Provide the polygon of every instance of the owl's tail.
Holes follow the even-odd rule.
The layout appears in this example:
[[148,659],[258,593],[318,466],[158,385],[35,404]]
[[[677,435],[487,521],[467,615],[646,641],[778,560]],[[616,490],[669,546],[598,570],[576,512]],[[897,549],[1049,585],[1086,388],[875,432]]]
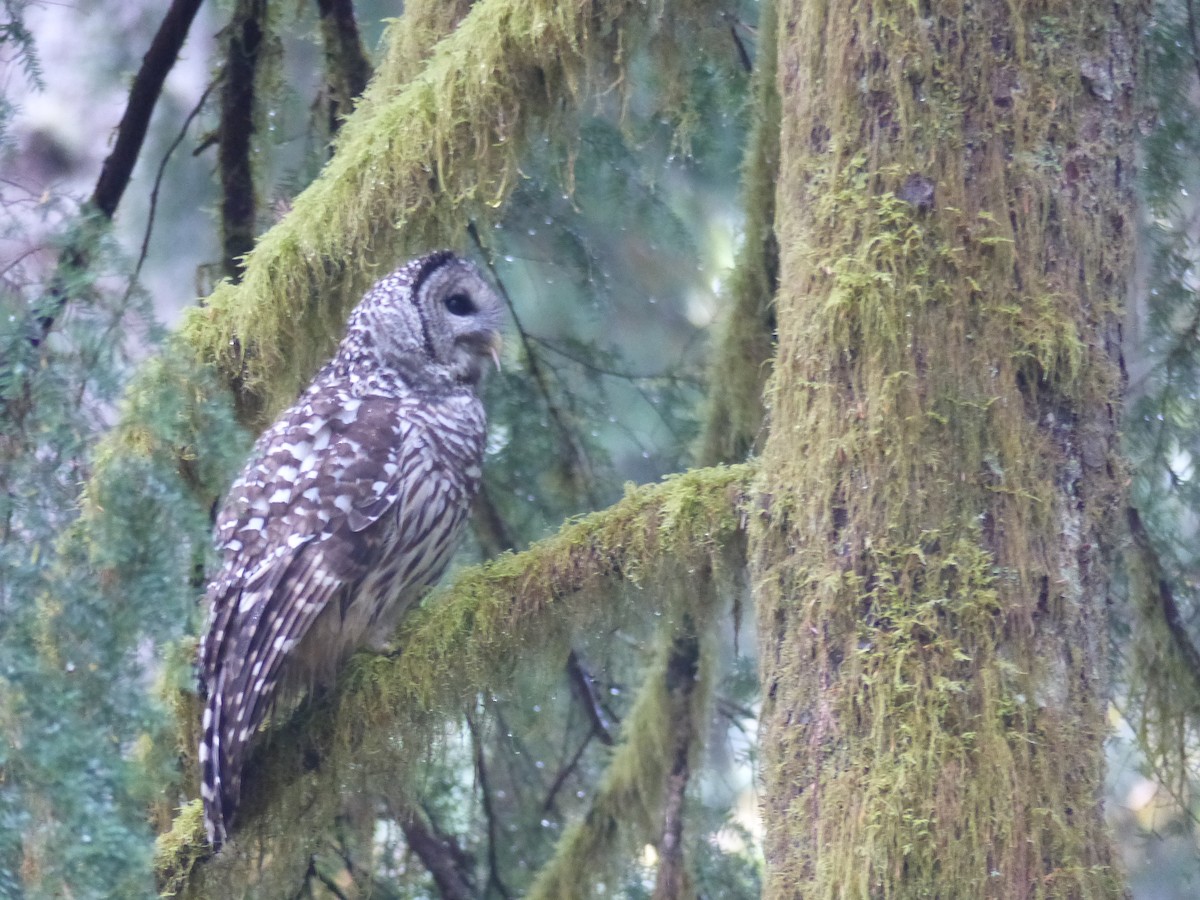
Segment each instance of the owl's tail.
[[240,766],[236,757],[240,756],[235,734],[228,731],[223,720],[225,672],[221,671],[214,684],[208,685],[208,694],[202,721],[202,736],[199,749],[199,758],[201,773],[201,793],[204,809],[204,824],[209,842],[216,852],[225,843],[240,794]]

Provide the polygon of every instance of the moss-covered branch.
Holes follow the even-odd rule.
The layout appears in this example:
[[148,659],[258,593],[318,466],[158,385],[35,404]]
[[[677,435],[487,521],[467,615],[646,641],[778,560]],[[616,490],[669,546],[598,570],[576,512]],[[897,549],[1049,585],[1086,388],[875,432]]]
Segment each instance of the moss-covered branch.
[[[398,636],[399,655],[359,655],[344,674],[335,695],[316,703],[264,743],[245,776],[244,819],[231,844],[219,856],[200,865],[205,849],[196,802],[182,810],[171,832],[159,839],[159,875],[165,894],[186,892],[193,896],[233,896],[230,886],[254,884],[262,877],[281,884],[306,865],[312,829],[295,829],[294,822],[332,813],[340,793],[380,778],[401,784],[449,719],[457,718],[481,691],[498,689],[508,681],[521,659],[556,668],[563,664],[572,636],[606,623],[659,613],[669,624],[685,613],[704,619],[707,592],[640,590],[645,584],[686,584],[690,572],[712,568],[717,577],[743,564],[743,499],[754,467],[743,465],[695,470],[660,483],[633,489],[616,505],[576,521],[521,554],[503,556],[487,565],[462,570],[448,588],[405,622]],[[270,841],[270,863],[264,866],[258,849]]]
[[774,300],[778,279],[778,247],[775,231],[775,187],[779,174],[779,138],[780,104],[776,83],[777,25],[773,1],[762,3],[755,73],[753,127],[744,164],[742,208],[747,212],[744,242],[729,282],[729,307],[724,313],[721,332],[709,369],[713,372],[705,424],[698,449],[699,464],[707,465],[744,459],[758,438],[764,417],[763,394],[774,352],[775,313]]
[[460,242],[470,218],[487,218],[518,180],[517,165],[530,133],[577,109],[602,70],[624,63],[636,35],[654,33],[647,23],[654,7],[622,0],[567,5],[547,0],[483,0],[435,49],[419,77],[399,84],[387,80],[404,68],[386,64],[340,132],[337,152],[319,178],[295,200],[291,213],[264,235],[247,259],[241,285],[224,284],[186,321],[185,334],[198,355],[234,375],[244,374],[247,386],[263,395],[268,412],[290,399],[328,350],[349,306],[386,266],[429,245]]

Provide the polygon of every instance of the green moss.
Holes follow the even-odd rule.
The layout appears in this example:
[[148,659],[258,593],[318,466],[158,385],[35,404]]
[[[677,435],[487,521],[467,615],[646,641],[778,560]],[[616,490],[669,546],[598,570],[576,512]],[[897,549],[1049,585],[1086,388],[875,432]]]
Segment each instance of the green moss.
[[[397,636],[398,655],[360,654],[352,660],[335,691],[272,735],[250,764],[242,806],[244,822],[227,851],[194,872],[188,890],[195,896],[236,894],[230,885],[283,882],[307,858],[309,833],[279,827],[298,818],[332,815],[342,793],[374,778],[385,779],[392,793],[402,793],[406,778],[444,733],[444,724],[471,707],[480,691],[503,690],[522,659],[550,668],[565,660],[572,636],[594,632],[601,624],[651,618],[669,630],[685,615],[704,623],[713,615],[714,592],[641,590],[641,583],[687,585],[690,571],[713,571],[718,580],[742,565],[742,499],[754,469],[745,465],[695,470],[654,485],[633,488],[613,507],[578,519],[522,554],[507,554],[485,565],[466,569],[403,622]],[[611,775],[613,791],[637,790],[647,804],[664,761],[639,755],[646,748],[640,743]],[[189,817],[182,818],[165,840],[178,858],[198,837]],[[630,738],[635,742],[661,740],[661,727]]]
[[1101,19],[1112,12],[1050,3],[1036,10],[1003,5],[941,9],[928,19],[913,5],[865,2],[846,15],[823,4],[787,3],[781,11],[780,83],[784,106],[777,228],[780,242],[779,349],[768,401],[771,426],[757,490],[768,515],[751,523],[751,556],[762,632],[766,857],[772,861],[766,896],[847,897],[986,896],[1035,887],[1034,896],[1112,896],[1115,883],[1098,803],[1103,767],[1106,570],[1120,488],[1113,413],[1119,376],[1111,341],[1129,259],[1129,194],[1115,170],[1129,165],[1131,106],[1097,102],[1080,82],[1080,60],[1101,53],[1119,69],[1136,26]]
[[203,810],[201,801],[197,798],[181,808],[175,818],[172,829],[157,838],[155,852],[155,865],[160,896],[167,897],[178,896],[186,887],[188,875],[199,859],[203,858],[208,852],[203,823]]
[[777,45],[773,3],[767,2],[762,6],[755,72],[753,129],[748,142],[743,175],[744,208],[747,216],[742,246],[727,291],[731,303],[724,316],[710,366],[708,407],[697,453],[701,465],[743,461],[760,436],[764,417],[763,394],[774,349],[774,300],[778,265],[778,251],[774,229],[774,193],[778,172],[780,114],[775,61]]
[[[518,165],[530,133],[555,133],[555,124],[575,113],[603,71],[618,85],[631,48],[652,33],[646,7],[621,0],[581,7],[540,0],[490,0],[476,4],[453,32],[435,44],[419,74],[391,54],[360,105],[340,129],[336,153],[317,180],[296,198],[291,212],[262,237],[248,258],[241,284],[221,284],[203,307],[190,312],[182,331],[193,351],[263,398],[267,415],[289,401],[328,353],[350,307],[373,281],[402,259],[437,246],[463,243],[468,222],[489,222],[519,179]],[[427,35],[430,26],[396,26],[389,32],[394,38]],[[675,16],[687,22],[691,14],[676,9]]]

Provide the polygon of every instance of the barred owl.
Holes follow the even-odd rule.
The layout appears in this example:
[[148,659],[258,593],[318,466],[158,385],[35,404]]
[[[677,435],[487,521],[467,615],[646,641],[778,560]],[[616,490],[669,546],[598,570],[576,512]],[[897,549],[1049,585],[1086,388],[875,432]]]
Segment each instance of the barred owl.
[[277,700],[329,682],[347,655],[365,644],[382,647],[401,616],[442,573],[456,545],[480,478],[485,436],[485,415],[476,390],[489,354],[495,359],[502,313],[499,299],[472,265],[443,250],[411,262],[375,284],[352,313],[337,353],[292,407],[262,435],[218,516],[215,533],[223,562],[207,590],[212,620],[199,655],[201,690],[205,703],[199,752],[206,831],[215,849],[224,842],[239,801],[242,769],[250,742]]

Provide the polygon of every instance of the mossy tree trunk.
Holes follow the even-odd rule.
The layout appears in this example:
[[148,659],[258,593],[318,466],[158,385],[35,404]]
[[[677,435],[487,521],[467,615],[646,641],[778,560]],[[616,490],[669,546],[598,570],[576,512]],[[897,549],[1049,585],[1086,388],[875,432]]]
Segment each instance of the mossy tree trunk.
[[1120,369],[1119,324],[1132,238],[1132,93],[1141,4],[1068,2],[907,4],[870,0],[782,0],[779,12],[779,82],[783,118],[776,221],[780,248],[779,341],[751,552],[759,619],[764,704],[762,730],[768,897],[1094,897],[1122,895],[1102,815],[1109,563],[1123,478],[1116,445]]

